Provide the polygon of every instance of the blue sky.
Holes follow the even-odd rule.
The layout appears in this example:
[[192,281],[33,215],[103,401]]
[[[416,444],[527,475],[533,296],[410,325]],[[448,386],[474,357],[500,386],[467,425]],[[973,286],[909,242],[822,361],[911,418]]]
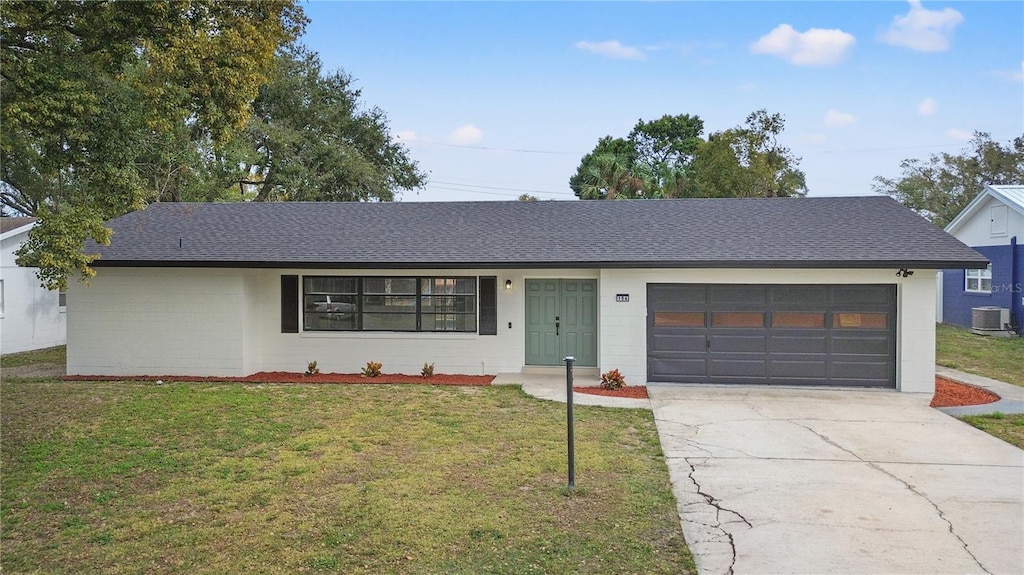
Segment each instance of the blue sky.
[[310,2],[303,5],[311,20],[302,43],[320,54],[327,70],[343,70],[353,76],[366,104],[384,109],[393,129],[431,178],[425,189],[400,195],[403,201],[508,200],[528,192],[543,199],[574,200],[567,183],[582,157],[605,135],[625,137],[637,120],[684,113],[700,115],[708,133],[741,125],[749,112],[762,108],[785,115],[787,123],[782,142],[801,158],[811,196],[869,195],[873,176],[897,176],[901,159],[962,150],[972,131],[981,129],[1003,143],[1024,132],[1024,3],[1017,2],[854,2],[448,3]]

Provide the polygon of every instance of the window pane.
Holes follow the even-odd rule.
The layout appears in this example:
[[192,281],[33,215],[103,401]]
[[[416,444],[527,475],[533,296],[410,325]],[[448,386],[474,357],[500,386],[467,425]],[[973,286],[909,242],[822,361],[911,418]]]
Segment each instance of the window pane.
[[990,277],[986,277],[981,279],[981,283],[980,287],[981,291],[991,292],[991,283],[992,281]]
[[475,278],[455,278],[455,293],[460,294],[472,295],[475,294],[476,284]]
[[416,331],[416,314],[363,313],[363,330],[400,331]]
[[825,327],[825,313],[797,312],[774,312],[772,315],[772,320],[771,324],[773,328],[791,328],[822,329]]
[[364,294],[391,294],[414,295],[416,292],[416,278],[384,278],[377,277],[373,278],[364,278]]
[[968,277],[966,281],[966,285],[965,289],[968,291],[978,291],[979,280],[976,278]]
[[352,314],[357,311],[356,304],[357,300],[357,296],[351,295],[325,294],[308,294],[304,296],[304,308],[307,312],[342,313]]
[[357,278],[341,277],[304,277],[304,293],[357,294]]
[[833,327],[841,329],[887,329],[887,313],[835,313],[833,317]]
[[654,315],[654,325],[661,327],[705,327],[705,316],[704,312],[656,312]]
[[476,327],[476,318],[475,314],[432,314],[423,316],[423,320],[422,329],[426,331],[475,331]]
[[764,327],[764,317],[762,312],[712,312],[712,327]]
[[416,299],[414,296],[365,296],[363,299],[363,312],[415,313]]
[[358,328],[357,319],[357,314],[353,313],[335,313],[313,312],[308,311],[304,313],[304,331],[343,331],[354,330]]

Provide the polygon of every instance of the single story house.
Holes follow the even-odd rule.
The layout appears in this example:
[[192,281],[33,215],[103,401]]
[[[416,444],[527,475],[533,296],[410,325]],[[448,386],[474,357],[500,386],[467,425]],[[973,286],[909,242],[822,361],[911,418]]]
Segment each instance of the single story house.
[[991,260],[987,266],[943,271],[939,285],[941,306],[938,312],[940,322],[967,327],[972,327],[972,309],[979,307],[994,307],[1008,310],[1010,323],[1019,333],[1024,321],[1024,251],[1021,245],[1024,241],[1024,185],[987,185],[944,230]]
[[355,373],[370,360],[384,363],[384,372],[418,373],[424,362],[435,363],[438,372],[476,374],[562,370],[567,354],[592,373],[619,368],[630,383],[657,382],[732,383],[882,387],[928,393],[934,389],[935,277],[940,268],[983,268],[987,259],[888,197],[785,199],[700,199],[548,202],[155,204],[109,222],[114,232],[110,246],[88,245],[87,252],[100,254],[91,285],[76,283],[69,292],[68,374],[240,376],[262,371],[302,371],[314,359],[324,372]]
[[66,316],[65,293],[45,289],[36,275],[37,269],[17,266],[15,253],[27,239],[29,231],[36,225],[36,217],[0,217],[0,353],[7,354],[46,348],[65,344]]

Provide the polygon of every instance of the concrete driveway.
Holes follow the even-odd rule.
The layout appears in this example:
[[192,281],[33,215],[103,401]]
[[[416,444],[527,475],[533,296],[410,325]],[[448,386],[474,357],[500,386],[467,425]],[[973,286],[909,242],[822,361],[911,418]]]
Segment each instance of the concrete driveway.
[[778,389],[744,387],[649,385],[649,394],[678,503],[684,534],[702,574],[823,573],[1024,573],[1024,452],[927,406],[930,396],[881,391]]

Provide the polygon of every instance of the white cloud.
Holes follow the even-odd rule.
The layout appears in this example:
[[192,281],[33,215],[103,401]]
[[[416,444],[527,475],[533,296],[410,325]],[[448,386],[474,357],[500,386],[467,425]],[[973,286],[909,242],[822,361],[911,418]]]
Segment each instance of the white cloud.
[[461,145],[468,145],[480,142],[483,138],[483,132],[472,124],[468,124],[457,128],[450,133],[448,137],[448,142],[452,144]]
[[407,144],[417,141],[417,135],[415,131],[411,130],[402,130],[397,132],[392,136],[392,140],[395,141]]
[[814,66],[830,66],[839,63],[857,41],[853,35],[838,29],[823,29],[813,28],[801,33],[788,24],[781,24],[749,47],[753,54],[769,54],[778,56],[795,65]]
[[973,135],[970,131],[959,129],[954,128],[950,128],[946,134],[948,138],[955,140],[964,142],[968,141],[972,139]]
[[941,52],[949,49],[955,27],[964,21],[962,14],[956,10],[948,7],[941,10],[929,10],[922,7],[920,0],[909,0],[910,8],[907,14],[894,17],[892,24],[880,37],[883,42],[893,45],[906,47],[919,52]]
[[597,42],[581,41],[574,44],[578,49],[614,59],[635,60],[644,60],[646,57],[638,47],[622,45],[618,40],[607,40],[609,41]]
[[923,101],[920,102],[917,109],[919,114],[923,116],[928,116],[932,115],[936,112],[938,108],[938,104],[934,99],[930,97],[926,97]]
[[1024,82],[1024,62],[1022,60],[1020,69],[1014,70],[997,70],[993,71],[993,74],[998,77],[1015,82]]
[[855,116],[848,113],[838,111],[830,108],[825,115],[825,126],[835,127],[851,125],[855,122]]

